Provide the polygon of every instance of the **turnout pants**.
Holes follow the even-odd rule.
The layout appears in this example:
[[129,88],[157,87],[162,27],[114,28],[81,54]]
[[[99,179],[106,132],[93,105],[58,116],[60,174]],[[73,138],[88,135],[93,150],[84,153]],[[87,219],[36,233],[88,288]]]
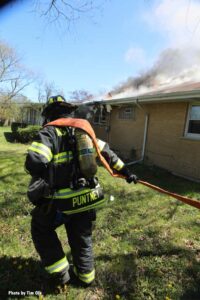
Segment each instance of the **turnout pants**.
[[96,214],[95,210],[91,210],[84,212],[62,217],[62,220],[57,220],[57,213],[54,208],[43,204],[42,206],[33,208],[31,227],[32,238],[36,249],[47,272],[53,277],[58,279],[60,283],[65,283],[70,280],[69,271],[69,264],[55,229],[62,224],[65,226],[73,261],[73,272],[80,281],[85,284],[89,284],[95,279],[94,263],[92,247],[92,225],[96,218]]

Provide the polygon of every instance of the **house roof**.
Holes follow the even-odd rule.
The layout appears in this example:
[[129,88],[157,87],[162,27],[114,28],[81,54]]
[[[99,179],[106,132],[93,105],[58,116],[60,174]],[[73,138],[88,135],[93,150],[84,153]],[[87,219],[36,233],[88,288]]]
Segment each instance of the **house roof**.
[[176,85],[173,85],[157,88],[152,89],[145,93],[137,94],[137,92],[132,96],[131,96],[130,92],[128,96],[123,96],[119,97],[115,96],[108,99],[103,99],[99,101],[94,101],[93,103],[116,105],[136,103],[146,103],[163,102],[161,103],[168,102],[182,102],[195,101],[200,101],[200,82],[193,82],[189,81],[191,82],[187,82]]
[[[22,104],[24,105],[24,107],[31,108],[40,109],[38,108],[43,108],[46,103],[40,102],[26,102]],[[78,106],[80,105],[80,103],[74,102],[70,102]],[[71,101],[66,101],[69,102]]]

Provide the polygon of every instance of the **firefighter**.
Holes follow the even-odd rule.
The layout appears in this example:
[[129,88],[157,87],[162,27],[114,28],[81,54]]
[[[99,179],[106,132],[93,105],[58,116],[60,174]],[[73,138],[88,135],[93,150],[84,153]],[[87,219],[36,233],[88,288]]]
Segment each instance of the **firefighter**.
[[[37,138],[31,145],[28,150],[25,163],[25,168],[32,178],[28,188],[28,197],[35,207],[31,213],[32,217],[31,226],[31,232],[34,245],[41,259],[43,265],[53,285],[63,285],[70,281],[75,279],[77,283],[85,286],[89,285],[94,281],[95,277],[94,261],[92,249],[92,228],[93,223],[96,219],[96,208],[104,202],[103,191],[94,172],[94,159],[92,173],[90,177],[79,167],[86,154],[86,162],[90,161],[87,155],[94,155],[95,149],[90,149],[82,151],[82,158],[80,159],[80,148],[77,152],[77,138],[73,126],[59,126],[59,120],[72,120],[69,117],[72,112],[76,110],[77,106],[71,103],[67,103],[63,97],[58,95],[49,98],[46,105],[43,110],[42,115],[44,118],[44,126],[39,132]],[[136,175],[132,174],[125,165],[109,147],[107,143],[97,139],[98,148],[114,173],[123,175],[128,183],[132,182],[137,183],[137,179]],[[62,224],[65,226],[72,257],[73,266],[69,268],[69,263],[63,249],[55,229]],[[51,125],[56,119],[57,125]],[[82,130],[82,140],[85,134]]]

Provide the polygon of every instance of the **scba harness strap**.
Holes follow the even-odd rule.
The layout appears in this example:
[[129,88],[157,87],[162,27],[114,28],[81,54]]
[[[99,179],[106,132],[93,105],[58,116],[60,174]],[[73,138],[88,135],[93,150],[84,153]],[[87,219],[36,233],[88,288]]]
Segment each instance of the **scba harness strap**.
[[[96,151],[100,160],[104,166],[112,176],[117,177],[125,178],[124,176],[113,172],[109,165],[105,159],[101,154],[98,146],[95,134],[90,124],[87,120],[81,119],[63,118],[61,118],[47,124],[46,125],[46,126],[50,125],[51,126],[69,126],[82,129],[82,130],[86,131],[91,138],[96,149]],[[178,200],[197,208],[200,209],[200,203],[199,201],[195,199],[191,199],[162,189],[147,182],[140,180],[138,180],[138,182],[160,192],[168,195]]]
[[56,120],[48,123],[44,126],[49,126],[68,127],[72,127],[84,130],[90,137],[92,140],[96,150],[98,156],[100,160],[103,165],[113,177],[116,177],[125,178],[125,176],[113,172],[109,165],[103,156],[101,155],[100,150],[98,146],[96,137],[95,133],[93,129],[88,121],[83,119],[69,118],[60,118]]
[[[77,213],[101,206],[105,201],[104,197],[103,190],[98,184],[95,188],[84,187],[76,190],[70,188],[62,189],[58,190],[54,192],[52,197],[50,197],[54,199],[56,207],[61,211],[67,214],[72,214]],[[47,124],[44,126],[68,127],[80,129],[86,132],[91,138],[97,154],[103,164],[111,174],[115,176],[104,158],[101,154],[97,142],[95,134],[91,126],[87,120],[81,119],[61,118]]]

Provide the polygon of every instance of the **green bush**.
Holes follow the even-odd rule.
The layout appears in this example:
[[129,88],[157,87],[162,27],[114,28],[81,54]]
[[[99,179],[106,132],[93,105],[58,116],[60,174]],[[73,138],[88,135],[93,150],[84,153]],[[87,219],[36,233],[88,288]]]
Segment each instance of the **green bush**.
[[17,132],[17,140],[22,143],[27,143],[33,141],[36,137],[38,133],[38,132],[41,128],[41,126],[37,125],[31,125],[25,128],[19,128]]
[[15,134],[17,133],[15,132],[17,132],[19,128],[24,128],[28,125],[26,123],[20,122],[12,122],[11,127],[12,132]]

